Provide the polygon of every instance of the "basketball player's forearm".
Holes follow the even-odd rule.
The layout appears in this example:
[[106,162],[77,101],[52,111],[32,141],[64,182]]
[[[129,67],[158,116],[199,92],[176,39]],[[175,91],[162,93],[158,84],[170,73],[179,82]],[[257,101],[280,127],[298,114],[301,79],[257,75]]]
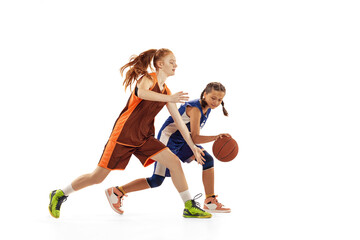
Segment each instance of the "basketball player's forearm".
[[180,132],[184,139],[192,150],[196,147],[187,128],[180,115],[175,103],[169,103],[168,102],[167,107],[172,117],[177,128]]
[[139,98],[150,101],[165,102],[170,102],[171,100],[170,96],[168,95],[157,93],[156,92],[144,89],[141,89],[139,88],[137,93]]
[[177,128],[180,132],[184,139],[191,149],[192,149],[196,146],[192,138],[191,137],[190,133],[187,128],[185,124],[181,121],[182,122],[175,120],[174,121]]
[[198,135],[196,136],[192,136],[192,139],[195,144],[199,144],[208,143],[216,140],[217,136],[206,136]]

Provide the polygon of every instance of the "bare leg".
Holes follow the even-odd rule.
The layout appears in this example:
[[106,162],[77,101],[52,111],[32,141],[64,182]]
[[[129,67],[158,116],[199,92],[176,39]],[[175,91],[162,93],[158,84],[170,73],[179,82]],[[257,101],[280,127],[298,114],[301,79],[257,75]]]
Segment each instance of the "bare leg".
[[122,186],[122,189],[127,193],[143,190],[150,188],[150,187],[146,179],[144,178],[140,178],[142,179],[137,179],[127,184]]
[[92,185],[101,183],[107,176],[110,172],[110,170],[97,166],[97,167],[92,173],[86,174],[83,175],[74,180],[71,185],[75,191],[77,191],[81,189]]
[[158,154],[152,157],[153,160],[157,161],[162,164],[167,168],[169,169],[171,174],[171,178],[178,192],[180,193],[185,191],[188,190],[188,186],[183,172],[179,158],[168,149],[167,149],[163,151],[162,151]]
[[204,170],[202,174],[202,178],[205,191],[206,196],[208,197],[210,195],[214,195],[214,169],[212,166],[212,168]]

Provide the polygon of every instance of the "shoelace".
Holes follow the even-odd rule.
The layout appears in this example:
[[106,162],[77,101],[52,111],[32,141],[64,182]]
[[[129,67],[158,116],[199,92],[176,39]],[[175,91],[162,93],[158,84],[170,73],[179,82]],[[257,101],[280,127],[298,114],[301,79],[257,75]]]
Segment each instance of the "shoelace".
[[67,196],[63,196],[59,198],[58,201],[57,205],[56,206],[56,210],[60,210],[60,208],[63,202],[65,202],[67,200]]
[[200,194],[195,195],[195,197],[191,200],[193,204],[192,203],[192,207],[196,208],[202,211],[204,210],[202,209],[200,203],[195,201],[195,200],[199,199],[202,195],[202,193],[198,193]]
[[224,205],[220,203],[219,203],[217,199],[218,195],[214,195],[212,198],[214,199],[215,203],[220,205],[220,207],[223,207]]
[[[123,197],[128,197],[128,196],[126,193],[125,195],[123,194],[120,198],[120,206],[121,208],[123,206],[123,202],[125,198]],[[115,192],[114,194],[117,196],[118,196]]]
[[127,193],[126,195],[122,195],[120,198],[120,207],[124,206],[123,205],[123,202],[125,198],[123,197],[128,197]]

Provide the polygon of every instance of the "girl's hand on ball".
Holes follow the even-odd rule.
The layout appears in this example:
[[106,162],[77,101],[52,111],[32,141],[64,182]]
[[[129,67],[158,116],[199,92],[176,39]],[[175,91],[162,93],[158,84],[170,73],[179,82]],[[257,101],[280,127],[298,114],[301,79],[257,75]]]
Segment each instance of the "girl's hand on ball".
[[227,137],[232,138],[230,134],[225,133],[217,135],[215,141],[219,139],[220,138]]

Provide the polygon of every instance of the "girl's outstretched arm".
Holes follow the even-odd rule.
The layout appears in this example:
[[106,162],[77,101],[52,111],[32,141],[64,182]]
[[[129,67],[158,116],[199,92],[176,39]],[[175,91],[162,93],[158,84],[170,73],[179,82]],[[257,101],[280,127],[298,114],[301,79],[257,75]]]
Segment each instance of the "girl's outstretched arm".
[[197,162],[202,165],[204,164],[205,160],[202,156],[204,155],[203,151],[195,145],[187,128],[181,117],[179,112],[175,103],[169,103],[168,102],[167,107],[171,115],[174,120],[176,126],[182,135],[184,139],[189,146],[193,152]]
[[188,101],[189,97],[188,98],[187,93],[181,92],[176,93],[172,95],[168,95],[154,92],[149,90],[153,84],[152,80],[146,77],[143,77],[139,83],[137,85],[138,89],[137,92],[137,96],[142,99],[151,101],[166,102],[179,103],[183,103],[186,101]]

